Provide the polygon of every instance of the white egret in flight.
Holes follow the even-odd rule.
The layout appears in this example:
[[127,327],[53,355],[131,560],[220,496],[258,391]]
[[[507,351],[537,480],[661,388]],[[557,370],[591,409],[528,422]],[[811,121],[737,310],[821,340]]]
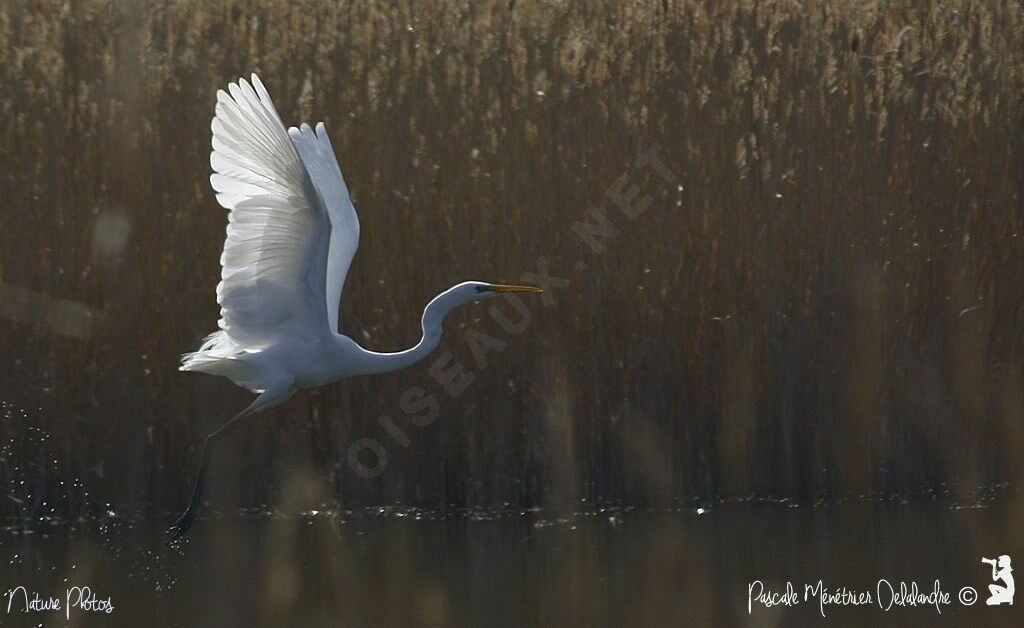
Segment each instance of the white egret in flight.
[[190,504],[170,530],[172,542],[188,531],[200,505],[203,486],[215,444],[248,416],[286,401],[297,389],[318,387],[349,376],[395,371],[421,360],[440,344],[443,318],[458,305],[508,292],[540,292],[540,288],[469,281],[453,286],[430,301],[422,315],[422,338],[412,349],[391,353],[369,351],[338,331],[338,307],[344,281],[358,245],[359,222],[323,123],[286,129],[261,81],[254,73],[251,84],[244,79],[229,85],[229,93],[219,90],[212,127],[211,180],[218,202],[229,211],[227,235],[221,259],[222,273],[216,292],[221,314],[218,330],[209,336],[197,351],[183,355],[181,369],[224,376],[259,395],[249,406],[207,437]]

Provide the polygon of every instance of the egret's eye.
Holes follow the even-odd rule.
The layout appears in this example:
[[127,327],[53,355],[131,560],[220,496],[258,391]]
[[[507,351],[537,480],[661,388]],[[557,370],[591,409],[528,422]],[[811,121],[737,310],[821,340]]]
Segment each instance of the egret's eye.
[[477,293],[481,293],[485,292],[489,290],[489,287],[485,286],[477,286],[476,285],[475,290]]

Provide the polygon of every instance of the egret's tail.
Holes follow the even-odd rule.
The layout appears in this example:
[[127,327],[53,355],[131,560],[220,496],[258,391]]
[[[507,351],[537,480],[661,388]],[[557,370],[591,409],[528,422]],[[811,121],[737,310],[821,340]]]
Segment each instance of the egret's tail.
[[180,370],[206,373],[218,375],[227,375],[232,366],[234,359],[241,351],[222,329],[209,335],[197,351],[183,354]]
[[218,331],[207,337],[197,351],[183,354],[180,370],[198,372],[226,377],[238,385],[260,393],[268,386],[267,382],[271,380],[260,365],[251,359],[255,354],[244,349],[230,339],[224,331]]

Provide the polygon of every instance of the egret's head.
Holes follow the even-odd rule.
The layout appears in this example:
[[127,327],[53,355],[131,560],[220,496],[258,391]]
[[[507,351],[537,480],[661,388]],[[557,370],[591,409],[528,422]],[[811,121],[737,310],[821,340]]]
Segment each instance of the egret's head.
[[533,286],[517,285],[497,284],[475,281],[467,281],[456,286],[453,289],[460,297],[466,301],[480,300],[506,293],[522,292],[527,293],[540,293],[543,289]]

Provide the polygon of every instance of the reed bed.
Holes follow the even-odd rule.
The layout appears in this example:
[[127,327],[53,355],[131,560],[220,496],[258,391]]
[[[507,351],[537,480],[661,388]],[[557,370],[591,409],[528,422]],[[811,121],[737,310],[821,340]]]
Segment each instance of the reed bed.
[[[0,5],[0,282],[23,297],[0,313],[0,488],[0,513],[15,516],[77,515],[123,509],[160,513],[184,504],[203,435],[249,399],[224,380],[177,372],[178,357],[216,327],[214,292],[226,219],[208,186],[209,125],[217,88],[254,70],[265,81],[286,123],[325,121],[360,213],[363,240],[342,299],[342,330],[373,349],[394,351],[417,341],[419,311],[432,295],[463,278],[516,281],[540,266],[569,283],[530,305],[528,327],[508,334],[482,304],[454,314],[443,347],[474,379],[460,395],[448,395],[423,363],[404,372],[350,381],[302,394],[240,433],[213,471],[213,502],[250,506],[281,503],[281,486],[297,467],[313,486],[310,499],[352,506],[396,502],[434,507],[663,505],[752,496],[813,500],[859,496],[973,495],[977,487],[1021,480],[1024,445],[1024,250],[1021,233],[1024,216],[1024,9],[1016,1],[600,2],[329,2],[6,0]],[[348,453],[358,438],[374,438],[386,449],[387,468],[375,479],[356,474]],[[423,427],[402,411],[402,394],[419,385],[439,401],[439,418]],[[649,204],[632,219],[612,200],[622,180]],[[503,344],[481,362],[471,343],[480,333]],[[409,438],[404,446],[381,425],[383,413]],[[636,163],[655,145],[663,170]]]

